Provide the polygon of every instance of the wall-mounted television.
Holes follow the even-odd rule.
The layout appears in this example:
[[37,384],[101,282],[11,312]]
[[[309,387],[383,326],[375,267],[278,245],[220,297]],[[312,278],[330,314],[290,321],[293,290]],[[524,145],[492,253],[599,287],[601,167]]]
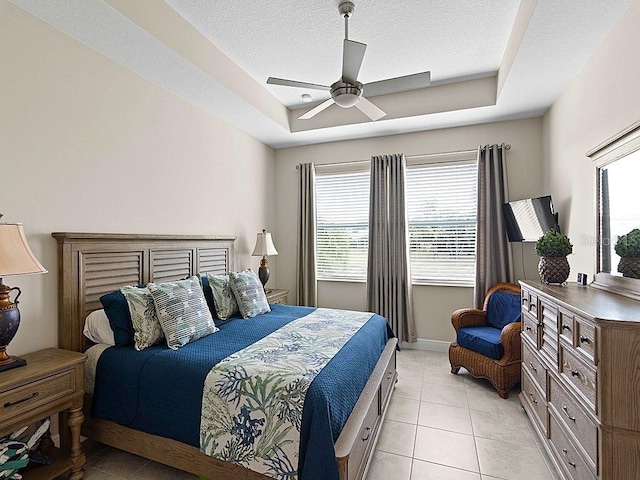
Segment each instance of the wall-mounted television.
[[521,242],[536,241],[545,233],[551,229],[560,231],[557,219],[557,214],[554,210],[551,195],[541,197],[519,200],[503,204],[503,210],[508,239],[511,242]]

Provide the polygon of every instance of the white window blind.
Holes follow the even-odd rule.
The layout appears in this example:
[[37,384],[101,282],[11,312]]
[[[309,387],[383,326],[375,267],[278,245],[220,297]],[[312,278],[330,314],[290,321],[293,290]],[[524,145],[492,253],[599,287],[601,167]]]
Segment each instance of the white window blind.
[[369,169],[352,172],[322,172],[318,168],[316,182],[317,279],[366,280],[367,262],[369,199]]
[[475,161],[446,163],[428,163],[411,166],[407,169],[406,196],[410,243],[410,254],[412,278],[413,283],[426,283],[448,285],[473,285],[475,276],[475,241],[476,227],[477,167]]

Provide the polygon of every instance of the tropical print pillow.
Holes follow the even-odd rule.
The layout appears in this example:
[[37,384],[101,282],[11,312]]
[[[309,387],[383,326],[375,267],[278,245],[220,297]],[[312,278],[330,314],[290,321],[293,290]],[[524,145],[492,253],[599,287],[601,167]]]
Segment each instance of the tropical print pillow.
[[239,310],[237,302],[229,282],[229,275],[225,274],[221,275],[217,275],[206,273],[213,296],[215,309],[218,317],[222,320],[226,320],[238,314]]
[[156,313],[156,308],[152,296],[146,287],[125,286],[120,289],[127,302],[134,331],[134,345],[136,350],[140,351],[150,346],[160,342],[164,337],[162,329]]
[[235,273],[231,272],[229,276],[231,287],[236,299],[241,314],[243,318],[250,318],[271,311],[264,291],[264,287],[257,276],[252,270],[249,269],[242,272]]
[[167,341],[167,345],[172,349],[177,349],[193,341],[218,331],[218,330],[208,309],[201,285],[197,275],[185,280],[157,284],[149,283],[147,287],[152,295],[159,321]]

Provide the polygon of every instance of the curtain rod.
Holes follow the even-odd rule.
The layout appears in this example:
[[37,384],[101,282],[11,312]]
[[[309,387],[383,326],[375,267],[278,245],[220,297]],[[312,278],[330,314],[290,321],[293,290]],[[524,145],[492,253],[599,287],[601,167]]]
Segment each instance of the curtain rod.
[[[452,155],[456,154],[473,153],[477,152],[477,148],[473,149],[442,152],[424,154],[420,154],[405,156],[406,159],[424,158],[432,156]],[[370,162],[370,158],[366,160],[361,160],[342,162],[325,163],[321,164],[317,164],[316,167],[334,166],[341,165],[356,165]],[[497,146],[506,150],[511,150],[511,144],[502,143]],[[299,165],[296,165],[296,169],[299,169]],[[486,147],[491,145],[485,145]]]

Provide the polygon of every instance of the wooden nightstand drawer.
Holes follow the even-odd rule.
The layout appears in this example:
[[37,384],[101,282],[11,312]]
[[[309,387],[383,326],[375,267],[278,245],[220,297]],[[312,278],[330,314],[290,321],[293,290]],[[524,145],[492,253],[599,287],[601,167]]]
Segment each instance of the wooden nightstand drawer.
[[12,417],[34,409],[42,405],[47,404],[71,394],[76,391],[75,376],[75,370],[68,370],[52,376],[25,385],[20,387],[0,394],[0,416],[4,419],[8,419]]
[[266,294],[268,302],[271,304],[286,304],[287,302],[288,290],[280,289],[272,289]]

